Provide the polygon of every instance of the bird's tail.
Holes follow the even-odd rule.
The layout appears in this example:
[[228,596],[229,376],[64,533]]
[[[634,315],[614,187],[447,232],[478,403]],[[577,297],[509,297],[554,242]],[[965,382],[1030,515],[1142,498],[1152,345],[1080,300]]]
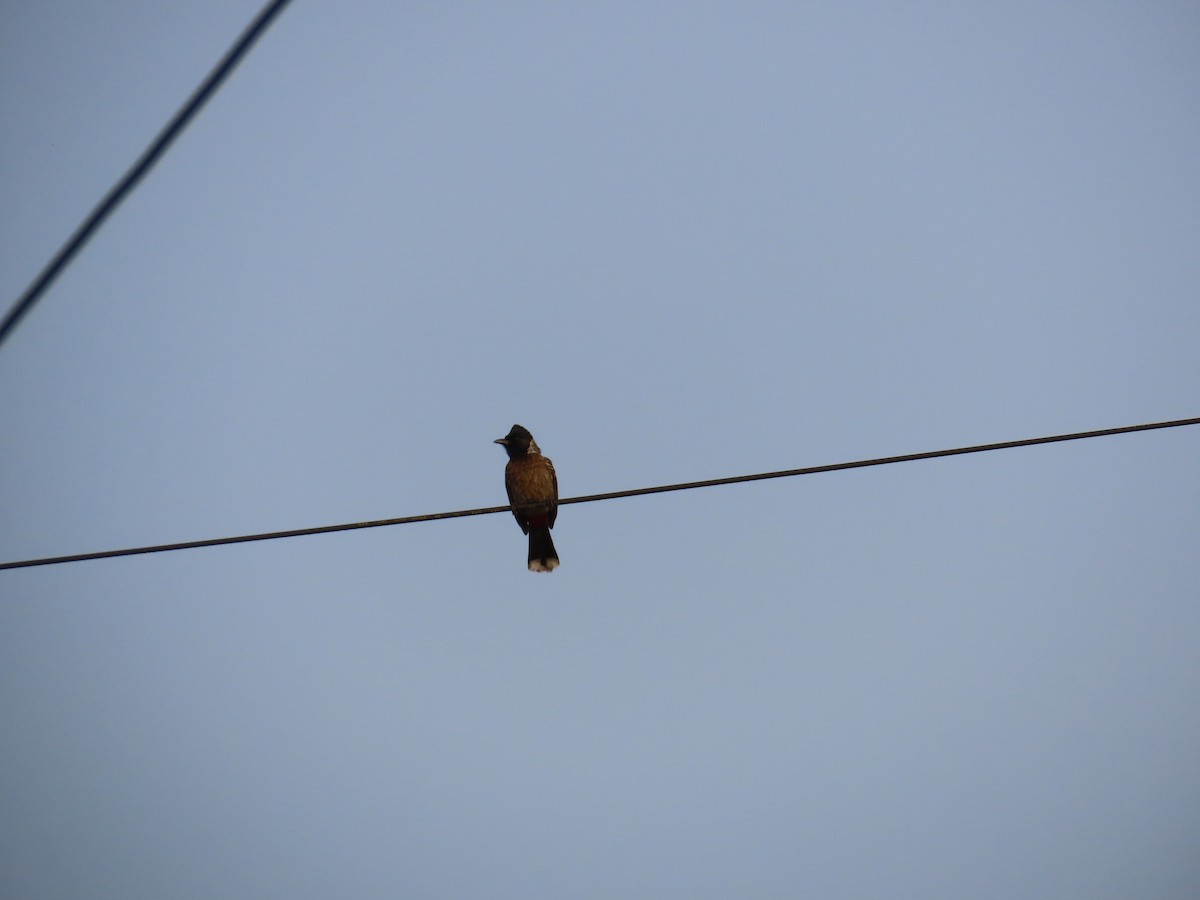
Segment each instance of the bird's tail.
[[560,562],[552,540],[549,528],[542,526],[532,526],[529,531],[528,570],[535,572],[550,572],[559,566]]

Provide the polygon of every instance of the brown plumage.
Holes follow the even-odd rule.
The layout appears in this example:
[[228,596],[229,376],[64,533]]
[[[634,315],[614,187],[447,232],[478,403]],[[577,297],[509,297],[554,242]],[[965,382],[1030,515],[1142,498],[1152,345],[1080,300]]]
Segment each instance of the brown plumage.
[[514,425],[507,436],[494,442],[504,446],[509,457],[505,472],[505,484],[513,515],[522,530],[529,538],[528,569],[535,572],[551,572],[559,565],[559,559],[550,534],[556,520],[558,495],[555,469],[550,459],[542,455],[530,432],[519,425]]

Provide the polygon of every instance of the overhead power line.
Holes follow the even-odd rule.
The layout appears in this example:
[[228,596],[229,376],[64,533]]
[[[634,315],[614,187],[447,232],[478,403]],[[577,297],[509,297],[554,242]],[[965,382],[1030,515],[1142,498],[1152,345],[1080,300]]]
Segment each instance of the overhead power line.
[[[771,472],[632,489],[561,499],[558,504],[565,505],[778,478],[798,476],[1014,448],[1200,424],[1200,417],[1017,440],[838,463]],[[509,510],[509,506],[488,507],[283,531],[209,539],[1,563],[0,569],[10,569],[98,559],[303,536],[505,512]]]
[[0,324],[0,345],[110,215],[151,169],[233,70],[290,0],[272,0],[260,12],[206,78],[132,166],[95,208],[21,296]]

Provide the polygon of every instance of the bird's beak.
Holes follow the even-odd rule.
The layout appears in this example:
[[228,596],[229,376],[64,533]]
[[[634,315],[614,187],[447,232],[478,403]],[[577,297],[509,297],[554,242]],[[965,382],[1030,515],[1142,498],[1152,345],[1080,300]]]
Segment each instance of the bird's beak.
[[494,443],[507,446],[508,441],[505,437],[500,439],[495,439]]

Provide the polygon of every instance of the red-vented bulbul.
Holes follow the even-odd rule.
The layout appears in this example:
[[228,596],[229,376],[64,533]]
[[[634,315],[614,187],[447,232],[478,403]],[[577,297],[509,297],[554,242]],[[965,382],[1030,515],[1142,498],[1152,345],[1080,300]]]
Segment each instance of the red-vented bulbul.
[[513,515],[524,533],[528,534],[528,569],[535,572],[552,572],[560,562],[550,534],[556,519],[558,495],[555,469],[550,459],[542,455],[530,432],[522,426],[514,424],[506,437],[494,441],[506,448],[509,459],[505,472],[505,484]]

